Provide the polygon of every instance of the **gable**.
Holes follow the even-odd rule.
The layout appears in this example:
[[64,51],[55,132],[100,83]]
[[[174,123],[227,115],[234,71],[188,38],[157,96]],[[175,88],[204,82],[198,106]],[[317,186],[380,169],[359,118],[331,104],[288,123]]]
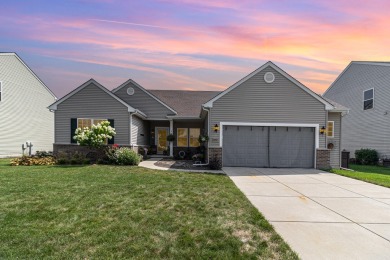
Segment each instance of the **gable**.
[[[318,101],[324,105],[326,110],[332,110],[334,107],[328,102],[308,88],[292,77],[277,66],[271,62],[268,62],[262,66],[239,81],[209,101],[202,106],[207,107],[213,107],[213,103],[230,92],[239,87],[245,85],[246,82],[254,77],[258,77],[259,73],[262,74],[262,79],[259,79],[259,83],[266,83],[264,77],[264,76],[267,71],[264,70],[271,68],[276,72],[291,82],[295,87],[299,88],[308,94],[314,99]],[[275,84],[276,80],[275,82],[269,83],[269,85]]]
[[[215,101],[213,107],[224,108],[228,110],[236,109],[240,111],[240,110],[249,117],[254,116],[258,113],[266,113],[273,114],[271,110],[275,112],[279,111],[280,113],[279,117],[286,116],[291,113],[311,114],[312,110],[325,110],[325,105],[298,86],[288,78],[283,75],[272,67],[268,66],[255,74],[227,93]],[[265,83],[264,77],[267,72],[274,73],[275,79],[273,83]]]
[[[133,107],[140,110],[146,114],[148,118],[154,119],[155,118],[165,118],[169,115],[177,115],[176,111],[169,107],[156,97],[131,80],[129,80],[116,89],[111,92],[115,95],[128,104]],[[131,96],[127,92],[128,88],[133,88],[134,92]]]
[[17,54],[13,53],[0,53],[0,79],[4,85],[15,85],[22,89],[20,92],[33,92],[41,95],[53,100],[57,99],[54,94],[40,79],[23,61]]

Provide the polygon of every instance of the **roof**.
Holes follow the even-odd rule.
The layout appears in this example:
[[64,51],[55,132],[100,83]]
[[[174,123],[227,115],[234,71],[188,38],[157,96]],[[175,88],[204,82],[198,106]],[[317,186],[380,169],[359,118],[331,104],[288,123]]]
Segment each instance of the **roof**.
[[202,104],[203,104],[217,95],[221,93],[220,91],[197,91],[175,90],[146,90],[148,91],[163,102],[174,109],[177,113],[177,117],[199,117],[200,112]]
[[146,117],[146,115],[140,111],[132,107],[121,99],[112,93],[107,89],[95,80],[91,79],[86,82],[63,97],[55,102],[51,105],[48,108],[52,110],[57,110],[57,106],[66,100],[80,91],[91,84],[93,84],[102,90],[110,96],[128,108],[128,112],[137,113],[138,113],[143,116]]
[[50,90],[50,88],[46,86],[46,85],[31,69],[15,52],[0,52],[0,56],[13,56],[17,58],[27,69],[37,80],[41,83],[54,98],[57,99],[57,98],[54,93]]
[[345,112],[349,111],[349,108],[346,107],[334,101],[324,97],[321,97],[330,103],[334,106],[334,109],[330,111],[339,112]]
[[331,104],[322,97],[318,95],[310,89],[305,86],[287,73],[276,65],[270,61],[269,61],[263,65],[237,82],[227,89],[205,103],[202,105],[205,107],[213,107],[213,102],[217,100],[249,79],[255,75],[268,67],[270,67],[274,69],[292,82],[310,95],[317,100],[325,105],[325,109],[328,110],[333,110],[334,108],[332,104]]
[[390,66],[390,62],[386,62],[372,61],[351,61],[348,65],[341,73],[336,79],[330,86],[323,94],[323,96],[326,95],[326,94],[335,84],[343,75],[349,68],[352,64],[366,65],[375,66]]
[[113,90],[110,92],[115,93],[121,89],[122,88],[128,85],[128,83],[131,83],[136,86],[148,95],[164,106],[170,110],[175,114],[177,115],[178,113],[171,107],[152,94],[152,93],[144,88],[139,84],[133,80],[131,79],[129,79],[118,87],[113,89]]

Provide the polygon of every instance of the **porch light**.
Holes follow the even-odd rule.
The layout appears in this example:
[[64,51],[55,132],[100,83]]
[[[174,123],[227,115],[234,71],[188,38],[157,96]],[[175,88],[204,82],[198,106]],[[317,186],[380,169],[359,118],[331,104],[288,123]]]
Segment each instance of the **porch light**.
[[324,134],[326,130],[325,126],[323,126],[320,130],[320,134],[323,135]]
[[220,128],[219,128],[218,124],[215,124],[213,128],[214,132],[218,133],[216,132],[218,132]]

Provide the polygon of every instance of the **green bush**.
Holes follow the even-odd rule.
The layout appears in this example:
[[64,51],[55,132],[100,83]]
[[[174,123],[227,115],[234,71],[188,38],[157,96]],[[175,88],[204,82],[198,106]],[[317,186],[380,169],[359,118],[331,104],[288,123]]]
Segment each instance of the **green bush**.
[[366,149],[366,148],[364,149],[356,150],[355,153],[356,163],[364,165],[373,165],[377,164],[379,157],[378,159],[378,154],[376,150],[372,149]]
[[125,165],[138,165],[141,161],[142,156],[138,154],[134,151],[131,149],[127,147],[123,147],[119,148],[115,148],[108,151],[107,154],[109,160],[112,164]]

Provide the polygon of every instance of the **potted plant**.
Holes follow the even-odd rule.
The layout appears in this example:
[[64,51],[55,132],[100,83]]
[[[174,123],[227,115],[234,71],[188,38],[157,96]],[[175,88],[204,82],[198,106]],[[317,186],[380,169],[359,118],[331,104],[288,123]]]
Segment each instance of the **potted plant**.
[[199,143],[203,144],[204,143],[208,142],[209,138],[207,135],[200,135],[198,139]]

